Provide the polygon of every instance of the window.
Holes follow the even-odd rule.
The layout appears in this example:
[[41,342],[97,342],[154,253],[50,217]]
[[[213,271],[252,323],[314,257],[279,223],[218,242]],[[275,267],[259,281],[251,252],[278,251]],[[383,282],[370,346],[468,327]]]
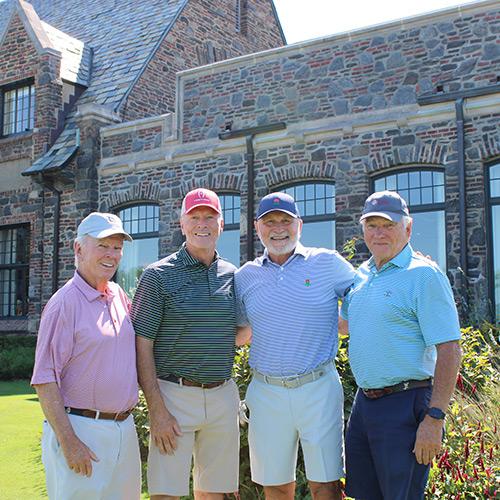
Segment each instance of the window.
[[491,254],[492,258],[491,267],[492,296],[495,307],[495,322],[500,325],[500,162],[489,167],[489,193],[491,221],[491,233],[490,238]]
[[134,238],[133,242],[124,241],[124,245],[123,256],[115,278],[116,280],[128,294],[132,296],[137,286],[138,281],[145,267],[158,259],[159,227],[159,206],[150,204],[144,204],[125,208],[117,212],[123,223],[124,229]]
[[1,135],[8,135],[26,131],[34,128],[35,93],[33,84],[29,85],[21,86],[14,88],[5,88],[2,92],[2,126]]
[[29,240],[29,232],[27,227],[20,226],[0,229],[0,317],[8,317],[25,316],[28,311],[28,288],[29,254],[28,250]]
[[217,243],[217,250],[221,257],[222,257],[239,267],[240,263],[240,195],[234,194],[218,194],[220,199],[223,212],[224,225],[224,229]]
[[446,241],[445,218],[445,196],[444,175],[442,171],[430,169],[421,169],[399,172],[374,179],[373,187],[375,191],[389,190],[398,192],[406,201],[410,209],[410,214],[413,219],[413,227],[411,241],[413,248],[431,256],[445,273],[446,271]]
[[334,249],[336,244],[335,229],[335,188],[334,184],[328,183],[305,183],[284,188],[282,191],[288,193],[295,199],[302,219],[304,223],[302,231],[301,241],[304,245]]
[[247,1],[249,0],[235,0],[235,22],[236,20],[235,27],[236,31],[244,35],[247,33],[247,12],[248,8]]

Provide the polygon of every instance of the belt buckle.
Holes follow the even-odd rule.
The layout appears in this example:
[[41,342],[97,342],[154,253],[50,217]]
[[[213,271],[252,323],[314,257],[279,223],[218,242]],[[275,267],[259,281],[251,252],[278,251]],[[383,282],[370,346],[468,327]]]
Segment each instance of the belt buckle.
[[99,419],[100,415],[101,412],[99,410],[95,410],[94,409],[95,413],[94,419],[97,420]]
[[288,388],[296,388],[299,386],[298,384],[300,377],[299,375],[292,375],[294,376],[287,377],[282,379],[282,383],[283,387]]
[[405,381],[404,383],[403,381],[403,389],[401,390],[405,391],[409,389],[410,383],[409,381]]

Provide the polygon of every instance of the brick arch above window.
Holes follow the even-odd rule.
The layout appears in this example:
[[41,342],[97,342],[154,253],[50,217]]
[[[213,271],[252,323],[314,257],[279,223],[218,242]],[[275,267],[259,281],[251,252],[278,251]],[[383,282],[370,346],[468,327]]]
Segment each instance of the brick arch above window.
[[100,211],[111,211],[115,212],[125,206],[130,205],[146,203],[160,203],[160,187],[152,183],[142,183],[131,185],[128,189],[112,190],[108,193],[103,193],[100,202]]
[[491,135],[484,135],[482,140],[479,145],[481,152],[481,157],[484,162],[489,164],[497,162],[500,160],[500,134],[493,134]]
[[182,182],[181,190],[183,195],[194,189],[201,188],[211,189],[216,192],[232,192],[236,193],[241,191],[244,179],[245,179],[244,174],[232,174],[207,172],[206,177],[196,178],[191,178]]
[[398,167],[402,165],[422,164],[440,167],[446,163],[450,150],[450,145],[436,140],[428,142],[417,142],[415,145],[399,146],[392,147],[390,151],[381,151],[373,153],[369,166],[369,173],[372,173],[391,168]]
[[332,182],[335,177],[336,171],[336,164],[324,161],[310,161],[308,162],[291,162],[287,165],[283,167],[272,169],[265,177],[265,183],[272,190],[278,190],[282,186],[290,185],[294,183],[318,181],[319,182]]

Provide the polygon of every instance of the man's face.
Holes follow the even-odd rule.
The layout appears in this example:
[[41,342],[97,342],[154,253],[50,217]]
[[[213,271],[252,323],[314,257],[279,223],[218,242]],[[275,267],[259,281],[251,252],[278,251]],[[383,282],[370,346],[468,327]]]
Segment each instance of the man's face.
[[272,259],[274,255],[279,256],[292,254],[299,240],[302,226],[302,220],[294,217],[284,212],[278,211],[272,211],[260,218],[255,224],[255,228],[262,243],[267,249]]
[[375,216],[366,218],[363,224],[363,231],[365,243],[371,252],[378,267],[389,261],[401,252],[410,239],[412,223],[411,220],[406,229],[403,221],[396,223],[379,216]]
[[193,209],[188,213],[181,216],[180,222],[182,234],[185,236],[188,248],[207,250],[215,250],[217,241],[223,229],[223,221],[221,215],[211,208],[202,206]]
[[84,238],[82,244],[75,242],[74,248],[78,258],[78,271],[85,280],[96,289],[100,285],[105,285],[112,278],[116,271],[120,262],[123,252],[123,235],[113,235],[108,237],[99,239],[88,237]]

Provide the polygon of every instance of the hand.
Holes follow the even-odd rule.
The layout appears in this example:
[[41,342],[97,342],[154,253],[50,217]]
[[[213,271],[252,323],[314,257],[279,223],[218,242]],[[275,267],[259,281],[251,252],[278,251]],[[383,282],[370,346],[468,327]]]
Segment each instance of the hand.
[[100,461],[93,451],[81,441],[78,437],[75,436],[65,442],[61,442],[61,447],[65,458],[69,468],[75,472],[75,473],[90,477],[92,473],[92,461],[96,462]]
[[443,428],[443,421],[426,416],[419,426],[417,430],[415,445],[413,451],[415,455],[416,459],[419,464],[429,464],[432,460],[441,450],[441,443]]
[[177,447],[177,437],[182,435],[180,427],[175,417],[165,409],[165,411],[160,413],[150,413],[150,431],[152,440],[159,450],[161,454],[166,454],[173,455]]

